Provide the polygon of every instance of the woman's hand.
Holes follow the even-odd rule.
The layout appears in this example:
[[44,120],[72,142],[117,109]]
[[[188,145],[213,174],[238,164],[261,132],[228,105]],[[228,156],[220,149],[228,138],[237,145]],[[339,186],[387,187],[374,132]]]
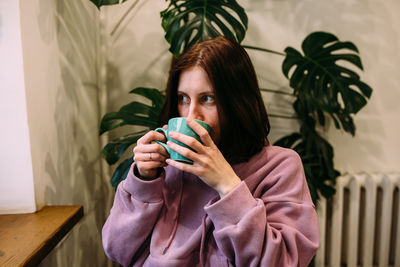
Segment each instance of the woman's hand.
[[169,132],[170,137],[187,145],[196,151],[196,152],[169,141],[167,143],[168,147],[193,161],[193,165],[183,163],[168,159],[165,161],[170,165],[176,168],[193,174],[197,176],[220,194],[221,198],[227,194],[242,181],[240,179],[235,173],[229,163],[225,159],[220,151],[215,144],[206,130],[202,126],[192,119],[187,119],[186,121],[189,127],[193,129],[200,137],[203,144],[193,138],[177,132]]
[[[167,166],[165,161],[169,156],[165,149],[160,145],[156,143],[151,142],[155,140],[165,142],[166,140],[165,136],[161,133],[154,131],[150,131],[139,139],[136,146],[133,150],[134,156],[134,160],[136,163],[137,169],[141,177],[151,179],[156,178],[159,168]],[[165,129],[168,126],[164,126]]]

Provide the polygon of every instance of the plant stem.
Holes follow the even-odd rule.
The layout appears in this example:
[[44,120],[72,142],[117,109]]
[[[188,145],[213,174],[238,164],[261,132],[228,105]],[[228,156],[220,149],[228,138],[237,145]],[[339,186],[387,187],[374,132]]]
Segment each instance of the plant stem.
[[290,93],[277,90],[264,88],[260,88],[260,91],[269,92],[279,94],[294,96],[294,95]]
[[286,119],[298,119],[298,117],[294,116],[289,116],[274,114],[269,113],[268,116],[269,117],[281,118]]
[[204,0],[203,11],[202,24],[201,28],[202,26],[202,40],[204,40],[206,35],[208,34],[205,34],[205,28],[204,26],[206,21],[205,21],[207,9],[207,0]]
[[253,46],[245,45],[241,45],[245,48],[257,50],[270,53],[279,55],[284,56],[286,56],[286,54],[281,52],[276,51],[264,48],[257,47]]
[[112,31],[110,35],[113,36],[116,31],[119,27],[123,21],[127,16],[133,9],[137,4],[138,4],[139,0],[136,0],[127,10],[124,14],[120,19]]

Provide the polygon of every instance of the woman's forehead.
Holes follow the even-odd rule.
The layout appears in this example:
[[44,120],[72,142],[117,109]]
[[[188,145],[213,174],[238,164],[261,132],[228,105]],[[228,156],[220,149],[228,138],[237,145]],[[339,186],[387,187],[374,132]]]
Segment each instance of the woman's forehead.
[[198,67],[193,67],[184,71],[180,74],[179,81],[177,89],[178,92],[193,93],[200,94],[205,93],[209,93],[214,91],[211,83],[206,72],[202,68]]

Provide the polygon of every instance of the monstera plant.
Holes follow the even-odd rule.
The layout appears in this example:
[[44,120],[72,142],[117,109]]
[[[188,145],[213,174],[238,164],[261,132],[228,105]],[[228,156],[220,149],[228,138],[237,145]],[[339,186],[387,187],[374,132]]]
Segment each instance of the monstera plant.
[[[214,37],[222,35],[238,41],[239,43],[244,39],[247,28],[248,21],[247,16],[243,8],[235,1],[223,1],[217,0],[211,1],[171,1],[167,9],[161,12],[162,22],[162,26],[165,32],[165,38],[170,44],[170,50],[176,57],[182,51],[199,41],[203,40],[209,37]],[[234,15],[237,15],[239,19],[236,19]],[[225,22],[220,19],[223,18]]]
[[[367,104],[367,99],[371,96],[372,90],[367,84],[361,81],[360,77],[354,69],[363,70],[357,47],[353,43],[340,41],[335,35],[325,32],[313,32],[306,37],[302,44],[302,51],[298,51],[292,47],[288,47],[282,52],[251,46],[243,46],[247,49],[255,49],[269,53],[275,53],[283,56],[282,69],[283,74],[287,77],[294,97],[293,107],[300,125],[299,130],[276,141],[275,145],[291,148],[298,152],[302,160],[307,180],[314,202],[322,195],[326,197],[332,196],[336,179],[341,173],[335,169],[333,161],[334,151],[332,145],[322,137],[318,130],[318,126],[324,126],[329,118],[337,128],[354,135],[356,128],[352,117]],[[244,9],[234,0],[193,0],[189,1],[177,0],[170,0],[167,9],[161,12],[161,23],[165,33],[165,39],[170,45],[170,52],[177,57],[183,51],[195,43],[210,37],[223,35],[240,42],[244,39],[247,29],[248,20]],[[118,112],[111,112],[103,116],[100,127],[100,134],[126,125],[145,126],[144,130],[137,131],[113,140],[103,148],[102,155],[110,165],[118,163],[127,148],[134,144],[146,132],[157,127],[157,118],[165,97],[159,90],[152,88],[136,88],[129,92],[147,98],[151,103],[150,105],[135,101],[122,107]],[[129,157],[118,165],[111,179],[112,186],[116,187],[126,176],[133,159]],[[90,0],[98,6],[109,4],[113,4],[120,1],[108,1]]]

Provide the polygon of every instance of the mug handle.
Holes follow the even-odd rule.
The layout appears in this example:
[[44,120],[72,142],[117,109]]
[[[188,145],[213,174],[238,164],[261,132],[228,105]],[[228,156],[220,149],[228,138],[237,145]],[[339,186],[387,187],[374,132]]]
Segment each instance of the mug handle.
[[[169,155],[170,153],[170,149],[166,144],[156,140],[155,142],[159,144],[166,150]],[[163,128],[156,128],[155,131],[158,132],[163,133],[167,138],[167,130],[166,130]]]

